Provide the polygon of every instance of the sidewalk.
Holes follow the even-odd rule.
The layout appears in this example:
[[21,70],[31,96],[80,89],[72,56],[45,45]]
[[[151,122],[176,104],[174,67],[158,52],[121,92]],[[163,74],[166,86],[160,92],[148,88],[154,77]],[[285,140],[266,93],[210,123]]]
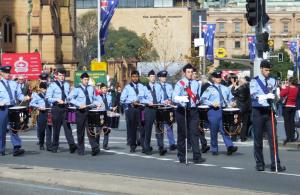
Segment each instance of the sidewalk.
[[141,194],[146,195],[163,195],[168,194],[177,195],[204,194],[208,195],[212,194],[233,195],[235,194],[242,195],[268,194],[264,192],[251,191],[233,188],[187,183],[165,180],[134,177],[122,175],[115,175],[104,173],[96,173],[62,169],[58,169],[43,167],[32,167],[26,166],[1,164],[0,169],[0,177],[5,178],[21,180],[53,185],[57,185],[77,188],[104,192],[139,195]]

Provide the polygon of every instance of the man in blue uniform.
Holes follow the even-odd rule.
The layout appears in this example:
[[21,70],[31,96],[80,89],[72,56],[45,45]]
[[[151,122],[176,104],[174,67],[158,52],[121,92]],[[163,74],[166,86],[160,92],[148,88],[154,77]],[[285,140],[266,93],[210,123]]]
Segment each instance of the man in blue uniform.
[[[151,103],[153,102],[152,98],[145,89],[145,85],[144,87],[140,82],[139,84],[139,72],[137,71],[132,71],[131,76],[131,81],[130,83],[126,85],[121,94],[120,101],[120,102],[123,106],[125,111],[126,123],[128,135],[128,143],[130,147],[130,152],[133,153],[135,152],[137,145],[137,131],[138,127],[141,123],[141,108],[139,107],[141,103]],[[143,127],[139,129],[143,130]]]
[[[164,70],[159,72],[158,73],[157,75],[159,79],[159,86],[161,87],[161,91],[160,96],[161,94],[161,99],[160,103],[167,104],[165,105],[170,105],[172,100],[172,98],[173,88],[171,84],[167,83],[166,84],[168,71]],[[169,124],[164,124],[163,127],[167,129],[167,135],[169,143],[169,148],[172,152],[172,150],[176,150],[177,148],[175,140],[172,126]],[[163,134],[162,135],[163,137]]]
[[221,84],[222,79],[221,77],[222,71],[214,71],[212,75],[213,84],[207,88],[204,92],[201,97],[201,101],[202,101],[204,105],[208,105],[210,108],[208,112],[208,117],[210,130],[211,140],[211,151],[213,155],[218,155],[218,132],[220,131],[227,149],[227,155],[231,155],[239,149],[235,146],[234,146],[232,141],[229,136],[225,134],[222,119],[222,108],[226,108],[226,107],[230,106],[233,97],[229,88]]
[[[30,99],[30,97],[28,96],[24,96],[21,91],[21,90],[18,86],[17,88],[17,83],[9,79],[11,67],[9,66],[4,66],[0,68],[2,77],[0,81],[0,153],[3,157],[5,155],[6,135],[6,133],[8,129],[8,111],[9,107],[13,107],[16,103],[17,100],[22,101],[26,101]],[[9,129],[12,144],[14,148],[13,152],[13,156],[17,156],[22,155],[25,151],[21,147],[22,144],[19,136],[17,133],[13,132]]]
[[[266,60],[263,60],[260,65],[261,72],[258,76],[251,80],[250,85],[250,90],[252,105],[252,116],[254,131],[254,155],[256,163],[256,167],[257,171],[264,171],[265,167],[264,159],[263,154],[263,134],[265,130],[267,132],[271,157],[271,171],[276,171],[275,162],[275,156],[274,151],[273,138],[275,138],[275,145],[276,145],[278,169],[279,172],[285,171],[285,167],[280,165],[278,150],[277,135],[273,136],[272,129],[272,123],[271,112],[273,101],[275,97],[276,83],[275,79],[270,77],[271,63]],[[276,127],[275,123],[274,125],[275,129]]]
[[[151,155],[152,153],[152,148],[150,145],[153,125],[156,118],[156,114],[157,110],[152,107],[146,107],[144,111],[145,113],[145,124],[143,133],[141,135],[142,144],[143,148],[143,152],[147,155]],[[160,85],[156,82],[156,78],[154,70],[150,70],[148,74],[149,83],[145,86],[145,90],[147,90],[149,94],[150,93],[153,100],[153,104],[158,104],[161,100],[161,89]],[[164,137],[162,132],[159,132],[158,126],[156,126],[156,136],[158,145],[159,153],[162,157],[167,151],[164,147],[164,141],[163,139]]]
[[192,79],[193,71],[193,66],[190,64],[188,64],[183,67],[183,74],[184,74],[183,78],[176,83],[172,96],[173,102],[177,104],[177,107],[175,115],[177,123],[178,130],[177,131],[178,134],[177,139],[177,147],[178,153],[177,155],[180,163],[184,163],[186,158],[185,141],[187,137],[188,133],[189,133],[191,139],[191,143],[193,155],[193,162],[196,164],[202,163],[206,160],[201,157],[201,153],[199,143],[199,136],[200,132],[198,130],[199,118],[199,114],[197,109],[197,105],[199,102],[199,97],[201,88],[198,82]]
[[72,90],[68,98],[70,99],[70,103],[71,103],[77,107],[76,118],[77,131],[78,145],[78,154],[80,155],[84,155],[85,151],[84,143],[85,131],[86,129],[88,137],[92,150],[92,156],[93,156],[97,155],[100,151],[99,145],[99,141],[96,137],[91,135],[88,131],[88,114],[89,108],[93,107],[97,107],[100,108],[100,104],[103,103],[100,99],[96,97],[95,92],[93,86],[88,85],[89,79],[89,75],[85,72],[80,76],[81,80],[81,84],[77,87]]
[[57,74],[57,80],[56,80],[50,84],[47,90],[46,94],[46,98],[52,106],[51,115],[52,113],[53,131],[53,135],[52,152],[55,153],[57,152],[59,144],[59,138],[61,126],[63,125],[65,133],[66,138],[69,145],[69,147],[70,153],[74,153],[76,151],[77,147],[75,144],[74,139],[71,128],[68,128],[65,117],[66,115],[67,96],[69,95],[70,86],[68,82],[65,81],[65,70],[63,69],[59,69],[56,74]]
[[47,127],[47,125],[48,109],[51,107],[45,97],[46,96],[47,84],[46,82],[42,82],[39,84],[39,88],[40,92],[38,93],[34,92],[32,95],[32,99],[29,105],[30,106],[39,110],[39,114],[37,120],[37,129],[39,141],[40,150],[44,150],[45,135],[46,133],[46,146],[47,150],[50,150],[51,146],[51,142],[52,130]]

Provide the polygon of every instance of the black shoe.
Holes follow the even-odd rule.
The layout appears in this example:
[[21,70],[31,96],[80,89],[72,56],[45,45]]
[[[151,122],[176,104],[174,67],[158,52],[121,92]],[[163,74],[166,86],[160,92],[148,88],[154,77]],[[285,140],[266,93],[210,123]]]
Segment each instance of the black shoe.
[[185,163],[185,158],[184,157],[180,157],[179,159],[178,157],[179,163]]
[[241,138],[241,142],[243,142],[247,141],[247,138]]
[[161,147],[160,146],[159,151],[160,156],[162,156],[166,154],[167,152],[167,150]]
[[91,155],[94,156],[96,156],[99,152],[100,154],[100,150],[97,146],[97,148],[93,148],[92,151]]
[[200,164],[206,161],[206,159],[204,158],[200,158],[196,159],[193,159],[193,163],[196,164]]
[[110,147],[106,146],[103,146],[103,149],[106,150],[110,150]]
[[18,149],[14,149],[13,156],[19,156],[23,154],[24,154],[25,150],[20,148],[16,148]]
[[70,143],[69,148],[70,153],[74,153],[77,149],[77,146],[75,144],[71,144]]
[[173,151],[177,149],[177,145],[173,144],[174,145],[171,145],[169,149],[171,150],[169,151]]
[[51,152],[52,150],[52,148],[50,147],[46,147],[46,150]]
[[213,157],[214,156],[217,156],[218,154],[218,152],[212,152]]
[[227,155],[231,155],[238,150],[238,147],[236,146],[232,146],[228,147],[227,151]]
[[147,155],[152,155],[152,151],[144,151],[144,154]]
[[[283,172],[287,169],[286,168],[285,166],[280,166],[280,165],[277,167],[277,171],[279,172]],[[271,166],[271,171],[274,172],[276,171],[276,167],[275,166]]]
[[1,156],[5,156],[7,154],[4,152],[5,151],[1,152]]
[[205,153],[210,150],[210,146],[204,145],[203,145],[201,149],[202,153]]
[[44,146],[42,145],[38,148],[41,150],[45,150]]
[[257,171],[264,171],[265,169],[266,168],[262,165],[257,165],[256,168]]
[[132,146],[130,148],[130,153],[135,153],[136,151],[136,147]]

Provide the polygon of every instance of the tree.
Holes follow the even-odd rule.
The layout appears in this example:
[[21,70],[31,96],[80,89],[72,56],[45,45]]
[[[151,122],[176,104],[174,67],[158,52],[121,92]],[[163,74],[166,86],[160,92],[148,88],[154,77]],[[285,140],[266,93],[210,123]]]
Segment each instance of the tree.
[[148,41],[144,35],[140,36],[139,36],[133,31],[131,31],[123,27],[121,27],[117,30],[116,30],[112,28],[109,29],[109,34],[105,44],[105,50],[106,54],[104,55],[104,59],[115,58],[122,58],[120,57],[129,58],[135,58],[140,61],[144,60],[155,59],[158,57],[156,50],[154,49],[152,44]]
[[77,58],[79,61],[79,65],[84,65],[89,67],[89,65],[92,59],[94,59],[97,55],[97,45],[98,41],[97,40],[98,36],[97,31],[97,12],[95,11],[89,11],[83,15],[78,18],[77,23]]
[[285,46],[283,46],[278,50],[274,50],[276,51],[272,54],[275,56],[278,56],[278,53],[283,53],[283,62],[278,62],[278,59],[276,58],[271,58],[272,68],[272,73],[271,71],[272,76],[277,77],[278,77],[280,74],[282,78],[280,79],[286,79],[287,77],[287,71],[289,70],[293,70],[293,62],[291,61],[289,53],[286,50]]

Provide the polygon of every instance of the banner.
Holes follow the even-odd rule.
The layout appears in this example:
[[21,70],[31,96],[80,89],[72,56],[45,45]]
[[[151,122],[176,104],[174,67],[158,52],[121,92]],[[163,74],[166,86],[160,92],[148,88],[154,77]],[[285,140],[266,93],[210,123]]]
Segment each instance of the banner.
[[111,18],[112,18],[116,8],[117,8],[119,1],[120,0],[98,0],[99,3],[100,1],[100,10],[98,10],[99,14],[97,15],[101,16],[101,20],[100,35],[100,41],[101,51],[101,55],[104,55],[105,53],[104,45],[108,34],[108,29]]
[[214,39],[216,27],[216,24],[205,24],[207,25],[203,25],[202,34],[203,39],[204,37],[205,47],[206,47],[205,50],[206,58],[210,60],[212,63],[214,60]]
[[81,74],[85,72],[88,73],[90,78],[89,83],[90,84],[94,86],[96,85],[94,84],[101,83],[107,83],[107,76],[106,71],[76,71],[75,74],[74,82],[75,86],[80,84],[81,83],[81,79],[80,78]]
[[12,77],[19,75],[24,75],[25,79],[33,80],[35,79],[39,79],[39,75],[41,74],[42,70],[41,58],[40,53],[36,52],[32,53],[4,53],[2,56],[2,66],[10,66],[12,67],[11,72]]
[[249,57],[252,62],[255,60],[256,52],[255,54],[256,50],[255,44],[256,40],[256,36],[254,35],[252,36],[248,36],[248,43]]
[[287,44],[289,49],[290,49],[291,52],[293,57],[294,67],[294,72],[296,72],[296,67],[297,61],[296,57],[297,59],[297,42],[295,41],[289,41]]

